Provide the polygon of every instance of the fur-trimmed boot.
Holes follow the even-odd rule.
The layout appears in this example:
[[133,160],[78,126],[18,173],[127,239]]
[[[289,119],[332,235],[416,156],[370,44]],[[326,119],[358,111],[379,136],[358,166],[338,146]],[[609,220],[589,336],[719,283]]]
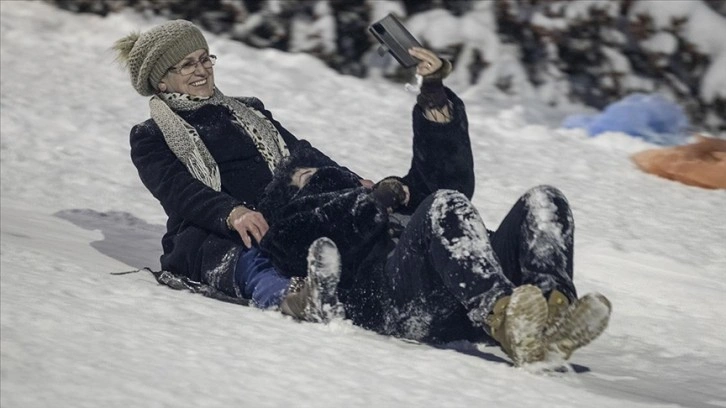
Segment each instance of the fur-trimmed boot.
[[339,252],[334,242],[325,236],[314,241],[309,248],[308,257],[308,275],[304,278],[293,278],[289,292],[280,305],[281,312],[300,320],[326,323],[335,318],[344,318],[344,309],[337,296],[337,286],[340,279],[341,267]]
[[548,314],[547,302],[540,289],[532,285],[524,285],[514,289],[512,295],[500,298],[495,304],[491,314],[485,320],[488,327],[490,336],[498,342],[503,350],[512,360],[515,366],[521,366],[525,364],[541,361],[545,359],[545,351],[542,336],[546,323]]
[[569,359],[574,351],[590,343],[602,334],[608,325],[612,307],[610,301],[604,296],[598,293],[590,293],[576,300],[571,305],[567,298],[560,292],[556,290],[551,293],[548,301],[549,313],[546,327],[543,333],[543,339],[548,359],[560,359],[565,360]]

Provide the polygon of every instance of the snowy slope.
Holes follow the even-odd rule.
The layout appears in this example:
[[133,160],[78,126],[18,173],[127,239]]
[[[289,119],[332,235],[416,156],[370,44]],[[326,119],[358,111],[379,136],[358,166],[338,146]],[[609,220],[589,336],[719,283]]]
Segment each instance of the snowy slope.
[[[478,178],[474,201],[490,227],[495,227],[516,198],[530,186],[548,182],[561,188],[570,198],[577,225],[575,271],[579,292],[601,291],[613,300],[614,312],[610,328],[596,343],[574,355],[572,373],[549,377],[510,367],[497,348],[464,342],[436,348],[379,336],[339,321],[329,325],[299,324],[277,314],[228,304],[158,286],[149,274],[113,276],[108,273],[157,265],[164,220],[161,208],[141,184],[128,157],[128,130],[148,115],[146,100],[136,95],[108,49],[116,38],[157,23],[129,13],[106,18],[66,13],[40,3],[2,1],[0,25],[0,165],[0,405],[4,407],[364,407],[475,406],[510,407],[726,407],[726,300],[726,193],[689,187],[643,174],[630,165],[628,154],[650,146],[615,133],[591,140],[580,132],[557,130],[554,126],[566,113],[470,89],[457,89],[467,103]],[[228,95],[258,95],[290,131],[322,147],[337,160],[372,179],[405,171],[410,157],[410,110],[415,97],[395,84],[340,76],[311,57],[257,49],[209,35],[212,50],[220,57],[216,70],[218,86]]]

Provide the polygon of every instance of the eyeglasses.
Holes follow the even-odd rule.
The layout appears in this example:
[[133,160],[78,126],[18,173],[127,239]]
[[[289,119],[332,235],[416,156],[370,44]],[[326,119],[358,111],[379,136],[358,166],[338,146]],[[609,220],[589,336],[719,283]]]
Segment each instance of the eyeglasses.
[[198,64],[201,64],[204,68],[208,69],[214,66],[216,62],[217,58],[215,55],[210,55],[203,57],[197,61],[190,61],[184,64],[180,67],[172,67],[168,69],[169,72],[173,72],[181,75],[186,76],[190,75],[196,71]]

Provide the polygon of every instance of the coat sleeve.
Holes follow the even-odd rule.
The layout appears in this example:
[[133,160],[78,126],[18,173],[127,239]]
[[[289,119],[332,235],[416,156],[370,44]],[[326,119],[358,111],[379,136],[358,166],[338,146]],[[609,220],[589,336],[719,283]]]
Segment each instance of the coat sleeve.
[[407,209],[412,212],[428,195],[440,189],[451,189],[459,191],[470,199],[473,195],[475,182],[472,150],[468,130],[468,122],[463,101],[447,88],[447,95],[453,106],[453,117],[451,121],[446,123],[436,123],[425,118],[421,107],[416,105],[413,110],[413,156],[409,172],[403,179],[405,184],[409,187],[411,196]]
[[261,249],[268,254],[277,268],[288,276],[305,276],[307,271],[307,263],[306,259],[309,247],[315,239],[326,236],[335,242],[343,259],[348,259],[386,228],[388,220],[387,212],[377,206],[367,190],[360,188],[341,193],[327,193],[314,197],[307,197],[301,202],[292,202],[295,211],[286,211],[285,216],[271,226],[261,243]]
[[156,124],[150,120],[134,127],[131,132],[130,139],[132,160],[137,169],[143,183],[156,199],[157,198],[168,215],[173,214],[182,218],[205,230],[217,233],[218,235],[232,237],[236,236],[229,229],[226,222],[227,217],[234,207],[243,203],[224,193],[216,191],[195,178],[191,174],[183,164],[169,148]]

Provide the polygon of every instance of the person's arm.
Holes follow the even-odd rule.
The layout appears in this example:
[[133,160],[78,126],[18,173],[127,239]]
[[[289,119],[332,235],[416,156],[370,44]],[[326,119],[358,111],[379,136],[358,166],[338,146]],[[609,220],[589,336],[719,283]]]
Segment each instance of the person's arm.
[[402,180],[409,190],[410,198],[409,203],[399,210],[403,213],[411,213],[429,195],[439,189],[451,189],[459,191],[471,198],[473,194],[475,181],[473,165],[473,156],[468,131],[468,122],[463,102],[449,89],[443,86],[442,80],[451,72],[452,66],[448,61],[439,59],[432,51],[413,47],[409,52],[421,61],[417,67],[417,73],[423,76],[421,90],[412,114],[413,130],[413,156],[410,168],[407,174]]
[[411,200],[398,211],[411,214],[427,196],[439,189],[451,189],[459,191],[471,198],[473,194],[475,182],[473,164],[473,157],[468,132],[468,123],[463,102],[449,89],[444,87],[442,80],[453,70],[450,62],[441,59],[429,50],[421,48],[413,48],[408,52],[421,61],[416,68],[417,74],[423,76],[420,93],[413,111],[413,157],[409,171],[402,181],[408,188]]
[[451,103],[448,99],[444,89],[442,80],[449,75],[452,69],[452,65],[449,61],[440,59],[436,54],[429,50],[424,48],[414,47],[409,50],[410,54],[420,61],[416,68],[416,73],[423,77],[419,95],[417,98],[417,103],[423,110],[424,117],[432,122],[441,123],[447,123],[452,120]]
[[403,178],[405,184],[409,187],[411,196],[407,209],[414,210],[419,203],[429,195],[439,189],[450,189],[459,191],[469,198],[473,196],[475,181],[473,158],[468,130],[468,122],[463,102],[449,89],[445,88],[447,98],[451,103],[451,121],[444,123],[439,123],[428,120],[425,116],[422,107],[417,104],[413,110],[413,156],[409,172]]
[[343,259],[360,248],[373,237],[386,228],[388,217],[385,207],[380,207],[366,188],[357,188],[343,192],[323,193],[318,195],[305,197],[294,201],[287,205],[282,217],[271,225],[267,235],[263,238],[260,248],[270,257],[277,268],[283,273],[289,276],[305,276],[307,265],[306,257],[309,246],[316,238],[327,237],[335,242]]
[[170,149],[164,140],[160,130],[153,121],[147,121],[134,127],[130,133],[131,155],[132,161],[136,167],[142,182],[163,207],[167,214],[175,214],[199,227],[223,236],[235,236],[228,226],[227,219],[234,208],[244,203],[224,193],[216,191],[193,177],[184,165]]

